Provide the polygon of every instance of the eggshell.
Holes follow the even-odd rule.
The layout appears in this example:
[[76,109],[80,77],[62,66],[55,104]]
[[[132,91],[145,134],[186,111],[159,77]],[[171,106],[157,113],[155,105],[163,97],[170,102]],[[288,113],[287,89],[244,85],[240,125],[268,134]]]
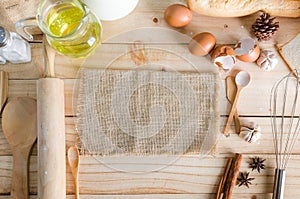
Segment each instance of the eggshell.
[[195,55],[198,56],[203,56],[209,54],[210,52],[214,47],[216,43],[216,38],[211,33],[207,32],[203,32],[194,36],[190,42],[188,47],[190,52]]
[[244,38],[239,41],[234,48],[234,50],[236,54],[236,58],[241,61],[246,62],[255,62],[258,58],[260,54],[260,49],[259,47],[253,39],[249,38]]
[[164,13],[164,17],[167,23],[171,26],[178,28],[183,27],[187,25],[191,22],[192,18],[192,13],[190,9],[185,6],[180,4],[174,4],[169,6],[168,6]]
[[214,64],[216,66],[225,70],[231,70],[235,64],[236,62],[236,58],[235,54],[234,49],[228,46],[218,46],[214,51],[212,54],[212,61]]

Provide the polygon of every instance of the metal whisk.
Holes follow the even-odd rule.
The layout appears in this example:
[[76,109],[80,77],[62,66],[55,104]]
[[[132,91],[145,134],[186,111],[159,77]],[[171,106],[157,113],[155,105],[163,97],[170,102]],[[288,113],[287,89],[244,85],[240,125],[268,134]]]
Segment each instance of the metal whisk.
[[298,73],[295,69],[294,73],[291,73],[285,76],[277,82],[274,85],[271,92],[270,101],[271,120],[273,137],[276,159],[276,163],[275,178],[273,192],[273,199],[284,199],[284,190],[286,171],[287,165],[289,160],[291,156],[292,151],[300,131],[300,107],[297,107],[298,103],[300,105],[298,97],[299,85],[300,78]]

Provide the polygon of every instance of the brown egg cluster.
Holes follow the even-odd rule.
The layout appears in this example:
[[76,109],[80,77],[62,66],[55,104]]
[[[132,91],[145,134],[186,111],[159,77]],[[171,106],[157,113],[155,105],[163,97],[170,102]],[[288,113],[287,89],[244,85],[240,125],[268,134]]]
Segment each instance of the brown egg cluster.
[[244,62],[255,62],[258,58],[260,54],[260,48],[252,38],[243,38],[233,47],[225,45],[220,45],[215,48],[216,42],[216,38],[211,33],[207,32],[203,32],[194,36],[191,40],[188,47],[190,52],[194,55],[199,56],[204,56],[211,53],[211,58],[214,65],[221,69],[226,71],[230,71],[235,65],[238,60]]
[[[249,37],[240,39],[234,46],[222,45],[216,46],[216,39],[214,35],[208,32],[202,32],[197,34],[193,37],[189,43],[188,48],[191,53],[196,56],[204,56],[210,54],[213,63],[219,70],[223,70],[226,73],[230,71],[235,65],[237,61],[248,62],[256,62],[261,55],[261,51],[258,45],[255,40]],[[164,17],[166,22],[171,26],[177,28],[181,28],[187,26],[191,22],[192,18],[192,12],[187,6],[180,4],[174,4],[167,7],[164,13]]]

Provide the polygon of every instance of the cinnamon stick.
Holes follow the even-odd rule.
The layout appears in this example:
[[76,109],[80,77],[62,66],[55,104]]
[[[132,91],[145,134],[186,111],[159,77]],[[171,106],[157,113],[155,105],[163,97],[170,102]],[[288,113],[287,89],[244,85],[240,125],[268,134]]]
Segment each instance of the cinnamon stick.
[[219,183],[216,195],[216,199],[219,199],[221,195],[222,192],[223,194],[224,186],[224,185],[226,181],[228,174],[230,170],[233,159],[234,158],[229,158],[226,165],[223,176],[222,177]]
[[224,189],[224,193],[222,199],[231,199],[233,190],[236,183],[238,177],[241,164],[242,160],[242,155],[237,153],[236,153],[231,165],[231,167],[226,180],[225,183]]

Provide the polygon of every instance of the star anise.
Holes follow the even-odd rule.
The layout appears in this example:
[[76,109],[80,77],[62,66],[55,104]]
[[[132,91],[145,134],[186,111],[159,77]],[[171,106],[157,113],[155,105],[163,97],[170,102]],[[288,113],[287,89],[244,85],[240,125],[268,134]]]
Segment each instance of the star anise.
[[247,172],[240,172],[240,175],[237,180],[238,181],[238,185],[239,187],[243,185],[245,185],[248,189],[249,187],[249,185],[253,184],[250,182],[256,178],[249,178],[249,174],[251,173]]
[[252,158],[251,157],[252,161],[249,166],[250,166],[251,169],[252,167],[252,171],[255,170],[256,170],[260,173],[261,170],[265,169],[264,161],[267,159],[262,159],[258,157],[254,157],[256,158]]

